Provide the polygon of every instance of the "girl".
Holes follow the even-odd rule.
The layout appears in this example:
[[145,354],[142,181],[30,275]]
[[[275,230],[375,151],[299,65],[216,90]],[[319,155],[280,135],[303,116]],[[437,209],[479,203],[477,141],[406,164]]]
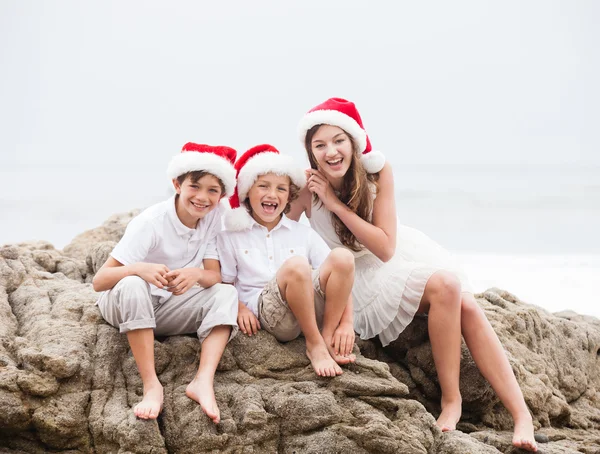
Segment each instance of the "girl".
[[475,300],[467,278],[456,265],[449,253],[419,231],[397,224],[394,195],[392,168],[379,151],[373,151],[358,111],[353,103],[339,98],[331,98],[309,111],[301,121],[299,131],[312,168],[307,171],[308,183],[294,203],[289,217],[296,220],[305,212],[311,225],[325,240],[331,248],[346,247],[355,254],[355,281],[352,292],[354,303],[354,328],[364,340],[378,335],[384,346],[395,340],[411,321],[416,313],[427,313],[431,345],[442,393],[441,413],[436,423],[442,431],[454,430],[461,415],[461,399],[459,384],[461,333],[478,367],[512,415],[515,424],[513,445],[537,452],[531,416],[502,346],[485,315]]

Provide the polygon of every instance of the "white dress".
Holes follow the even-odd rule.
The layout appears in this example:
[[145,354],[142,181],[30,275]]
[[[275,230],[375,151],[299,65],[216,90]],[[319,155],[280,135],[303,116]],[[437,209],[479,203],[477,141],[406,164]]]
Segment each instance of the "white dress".
[[[452,272],[460,279],[462,292],[472,292],[471,285],[467,277],[450,253],[423,233],[413,228],[398,224],[397,231],[397,243],[395,255],[389,262],[383,262],[366,248],[356,252],[352,251],[355,257],[355,280],[352,292],[354,308],[354,328],[363,340],[378,336],[384,346],[395,340],[411,321],[417,311],[428,280],[435,271],[446,270]],[[335,232],[331,213],[322,203],[313,201],[309,220],[311,227],[321,235],[330,248],[344,247]]]

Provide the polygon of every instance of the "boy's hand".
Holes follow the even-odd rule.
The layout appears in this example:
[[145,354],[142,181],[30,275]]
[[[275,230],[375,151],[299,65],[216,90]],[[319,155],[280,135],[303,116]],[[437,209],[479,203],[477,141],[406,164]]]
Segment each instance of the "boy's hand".
[[165,277],[169,281],[168,283],[167,290],[178,296],[183,294],[193,287],[198,282],[204,270],[197,268],[181,268],[183,269],[178,269],[168,272]]
[[140,262],[132,265],[132,272],[147,282],[161,289],[168,284],[168,280],[166,277],[170,271],[166,265]]
[[352,324],[347,322],[342,322],[336,329],[333,335],[332,342],[331,344],[335,351],[339,355],[346,356],[350,355],[353,349],[355,338],[355,333]]
[[257,333],[261,329],[259,321],[253,313],[246,305],[239,301],[238,308],[238,316],[237,320],[240,330],[244,333],[250,336]]

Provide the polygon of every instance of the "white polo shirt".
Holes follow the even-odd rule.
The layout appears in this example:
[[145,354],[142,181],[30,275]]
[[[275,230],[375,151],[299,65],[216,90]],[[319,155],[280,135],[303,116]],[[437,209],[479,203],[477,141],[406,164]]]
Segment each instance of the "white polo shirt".
[[307,258],[312,268],[317,270],[331,251],[322,238],[310,227],[289,219],[284,214],[279,224],[269,232],[267,228],[259,224],[248,214],[251,221],[250,226],[240,231],[224,230],[218,234],[217,243],[220,258],[222,281],[228,283],[234,283],[239,295],[239,300],[247,306],[258,317],[258,297],[263,288],[274,276],[285,260],[293,256],[302,256]]
[[[220,259],[216,246],[216,236],[221,229],[221,218],[225,208],[220,204],[199,221],[195,229],[191,229],[184,225],[176,214],[175,201],[175,195],[165,201],[149,207],[133,219],[128,225],[123,237],[111,252],[111,256],[122,264],[127,265],[140,262],[161,264],[165,265],[171,270],[192,267],[201,267],[203,259]],[[172,293],[151,285],[151,294],[168,298]]]

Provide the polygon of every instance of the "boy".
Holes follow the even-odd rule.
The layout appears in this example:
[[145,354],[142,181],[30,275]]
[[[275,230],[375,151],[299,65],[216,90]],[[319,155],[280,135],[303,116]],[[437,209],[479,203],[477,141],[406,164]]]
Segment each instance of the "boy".
[[216,248],[216,235],[221,229],[221,198],[232,193],[235,187],[235,150],[227,147],[188,143],[170,162],[167,172],[177,193],[166,201],[148,208],[130,222],[123,237],[93,280],[94,291],[103,291],[97,303],[103,318],[126,334],[143,383],[143,399],[134,409],[134,414],[141,419],[156,419],[162,408],[163,400],[163,388],[155,372],[154,355],[154,334],[164,336],[196,332],[202,344],[199,369],[195,377],[186,390],[186,395],[200,404],[204,412],[217,424],[221,419],[214,394],[213,383],[215,371],[227,343],[237,332],[237,292],[230,286],[221,284],[219,258]]
[[242,331],[249,335],[255,334],[261,326],[283,342],[292,340],[303,333],[306,339],[306,352],[317,375],[332,377],[343,373],[338,364],[346,364],[356,359],[351,353],[354,343],[351,291],[354,273],[354,256],[342,248],[331,251],[323,240],[309,227],[290,220],[285,214],[305,183],[304,172],[296,167],[290,158],[279,154],[278,150],[269,145],[259,145],[247,151],[236,163],[238,181],[235,195],[229,200],[233,210],[225,215],[225,230],[219,234],[217,240],[222,269],[223,282],[234,283],[239,293],[238,323]]

